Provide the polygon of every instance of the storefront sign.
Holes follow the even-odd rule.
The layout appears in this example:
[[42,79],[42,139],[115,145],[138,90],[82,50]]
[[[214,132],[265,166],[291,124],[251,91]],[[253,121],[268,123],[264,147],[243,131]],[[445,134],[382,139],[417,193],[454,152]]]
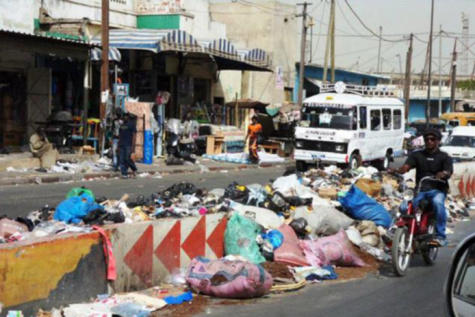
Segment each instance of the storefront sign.
[[283,71],[283,67],[281,66],[277,66],[276,69],[276,89],[279,90],[284,90],[284,86]]
[[157,14],[174,13],[182,11],[184,4],[184,0],[137,0],[137,12],[140,14]]

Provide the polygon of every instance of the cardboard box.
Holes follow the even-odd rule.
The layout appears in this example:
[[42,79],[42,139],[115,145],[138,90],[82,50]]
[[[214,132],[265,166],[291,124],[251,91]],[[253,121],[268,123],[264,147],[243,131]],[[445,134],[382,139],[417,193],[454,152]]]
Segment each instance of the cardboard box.
[[329,187],[327,188],[320,188],[318,189],[318,193],[321,198],[335,200],[337,197],[338,190],[334,187]]

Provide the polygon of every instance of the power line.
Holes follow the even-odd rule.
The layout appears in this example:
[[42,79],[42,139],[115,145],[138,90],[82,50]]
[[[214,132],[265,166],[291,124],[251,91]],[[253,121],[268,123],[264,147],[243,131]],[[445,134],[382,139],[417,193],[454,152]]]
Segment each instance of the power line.
[[315,52],[312,57],[312,61],[314,59],[318,51],[318,49],[322,33],[322,23],[324,15],[326,4],[327,4],[326,1],[323,1],[324,5],[322,11],[322,15],[320,20],[319,37],[318,37],[315,49]]
[[361,36],[365,36],[362,34],[353,27],[353,26],[349,21],[343,11],[339,2],[340,1],[336,1],[338,7],[344,19],[350,27],[351,28],[352,28],[354,32],[355,30],[355,33]]
[[400,42],[408,40],[406,39],[408,38],[403,38],[398,40],[394,40],[386,39],[379,35],[374,32],[368,27],[366,25],[358,15],[353,9],[347,0],[345,0],[345,2],[351,11],[362,25],[362,26],[376,37],[379,39],[379,38],[384,41],[389,42]]

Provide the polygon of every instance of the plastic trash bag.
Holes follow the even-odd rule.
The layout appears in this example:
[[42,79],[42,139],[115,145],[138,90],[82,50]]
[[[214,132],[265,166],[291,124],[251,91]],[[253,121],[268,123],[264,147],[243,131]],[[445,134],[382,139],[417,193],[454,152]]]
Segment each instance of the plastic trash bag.
[[231,210],[235,211],[240,215],[250,219],[256,222],[260,225],[266,228],[277,228],[284,222],[284,218],[279,216],[274,212],[268,209],[240,204],[233,201],[231,201],[229,206]]
[[76,197],[72,197],[61,202],[57,207],[54,216],[54,220],[77,224],[81,222],[83,218],[91,212],[97,209],[104,209],[104,207],[95,203],[93,198],[87,194],[83,194]]
[[192,261],[188,269],[186,279],[193,291],[198,293],[221,298],[244,299],[255,298],[263,296],[269,291],[273,284],[272,276],[261,266],[247,262],[237,261],[229,261],[225,259],[214,260],[210,260],[200,257],[196,257]]
[[239,203],[244,204],[248,203],[249,197],[249,190],[246,186],[242,186],[237,183],[238,182],[232,182],[225,190],[224,198],[227,198]]
[[262,206],[264,203],[267,197],[267,192],[263,186],[258,184],[254,184],[246,186],[249,191],[248,199],[246,204],[248,205],[257,206]]
[[313,205],[312,209],[305,207],[297,207],[294,213],[294,218],[303,218],[308,221],[308,225],[312,228],[312,232],[318,235],[328,236],[335,234],[341,230],[349,227],[354,221],[354,220],[344,214],[333,207],[321,205]]
[[367,195],[362,191],[353,185],[350,189],[345,196],[337,198],[338,200],[351,217],[358,220],[370,220],[374,222],[377,226],[381,226],[385,228],[389,228],[392,222],[391,216],[386,209],[375,200]]
[[309,264],[304,255],[303,251],[299,245],[299,240],[296,234],[290,226],[284,224],[278,229],[282,234],[284,238],[283,242],[280,248],[274,251],[274,261],[284,263],[293,266],[308,266]]
[[263,240],[267,240],[272,246],[273,250],[275,250],[279,248],[282,245],[284,238],[282,234],[282,233],[277,230],[273,229],[275,230],[271,230],[268,232],[260,235],[262,236]]
[[147,310],[145,306],[130,302],[125,302],[127,303],[122,303],[115,306],[111,308],[111,312],[115,315],[123,317],[127,317],[131,316],[136,317],[149,317],[151,313],[149,310]]
[[351,243],[347,236],[345,231],[342,230],[334,235],[314,240],[302,240],[301,245],[308,261],[314,266],[332,265],[343,266],[364,266],[365,264],[354,251]]
[[261,230],[259,225],[252,220],[234,213],[229,221],[228,221],[224,237],[225,243],[225,255],[240,255],[247,259],[253,263],[257,264],[265,262],[265,258],[260,254],[258,245],[255,238],[259,235]]
[[84,187],[79,187],[81,188],[73,188],[67,193],[66,198],[67,199],[72,197],[81,196],[82,194],[86,194],[90,196],[95,200],[95,196],[93,192],[90,190]]
[[301,237],[305,237],[309,232],[310,226],[309,228],[308,221],[304,218],[296,218],[291,221],[289,225],[294,231],[297,235]]
[[170,284],[177,286],[183,286],[186,284],[185,273],[186,275],[185,269],[181,268],[174,268],[171,273],[168,277],[167,279],[167,283]]

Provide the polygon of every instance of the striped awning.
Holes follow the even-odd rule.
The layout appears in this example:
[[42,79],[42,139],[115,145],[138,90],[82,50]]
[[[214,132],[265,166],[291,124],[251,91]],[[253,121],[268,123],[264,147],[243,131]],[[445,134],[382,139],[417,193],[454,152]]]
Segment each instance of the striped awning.
[[[118,49],[113,47],[109,47],[109,51],[108,58],[109,56],[109,61],[113,61],[120,62],[121,60],[121,55]],[[90,53],[90,57],[92,61],[100,61],[102,56],[102,50],[99,48],[93,48]]]
[[250,50],[240,51],[240,54],[244,61],[254,65],[256,66],[265,67],[270,67],[271,63],[269,55],[264,50],[260,49],[254,49]]
[[[236,50],[233,44],[228,39],[206,40],[196,40],[193,36],[182,30],[167,30],[137,29],[129,30],[115,29],[110,31],[109,36],[109,44],[111,48],[134,50],[148,50],[156,53],[165,52],[185,52],[202,53],[213,57],[218,65],[219,69],[232,70],[245,70],[270,71],[271,64],[269,56],[265,51],[260,49],[246,50]],[[100,35],[91,39],[91,43],[101,45],[101,40]]]
[[233,44],[226,39],[219,39],[211,42],[206,46],[206,51],[212,55],[219,56],[225,58],[230,58],[234,59],[239,60],[241,59],[238,53]]
[[[148,50],[156,53],[169,51],[192,52],[203,52],[203,48],[198,43],[191,35],[181,30],[162,30],[140,29],[136,29],[132,30],[110,30],[109,37],[109,46],[119,49],[142,50]],[[91,39],[92,44],[93,43],[101,44],[101,40],[100,35]]]

